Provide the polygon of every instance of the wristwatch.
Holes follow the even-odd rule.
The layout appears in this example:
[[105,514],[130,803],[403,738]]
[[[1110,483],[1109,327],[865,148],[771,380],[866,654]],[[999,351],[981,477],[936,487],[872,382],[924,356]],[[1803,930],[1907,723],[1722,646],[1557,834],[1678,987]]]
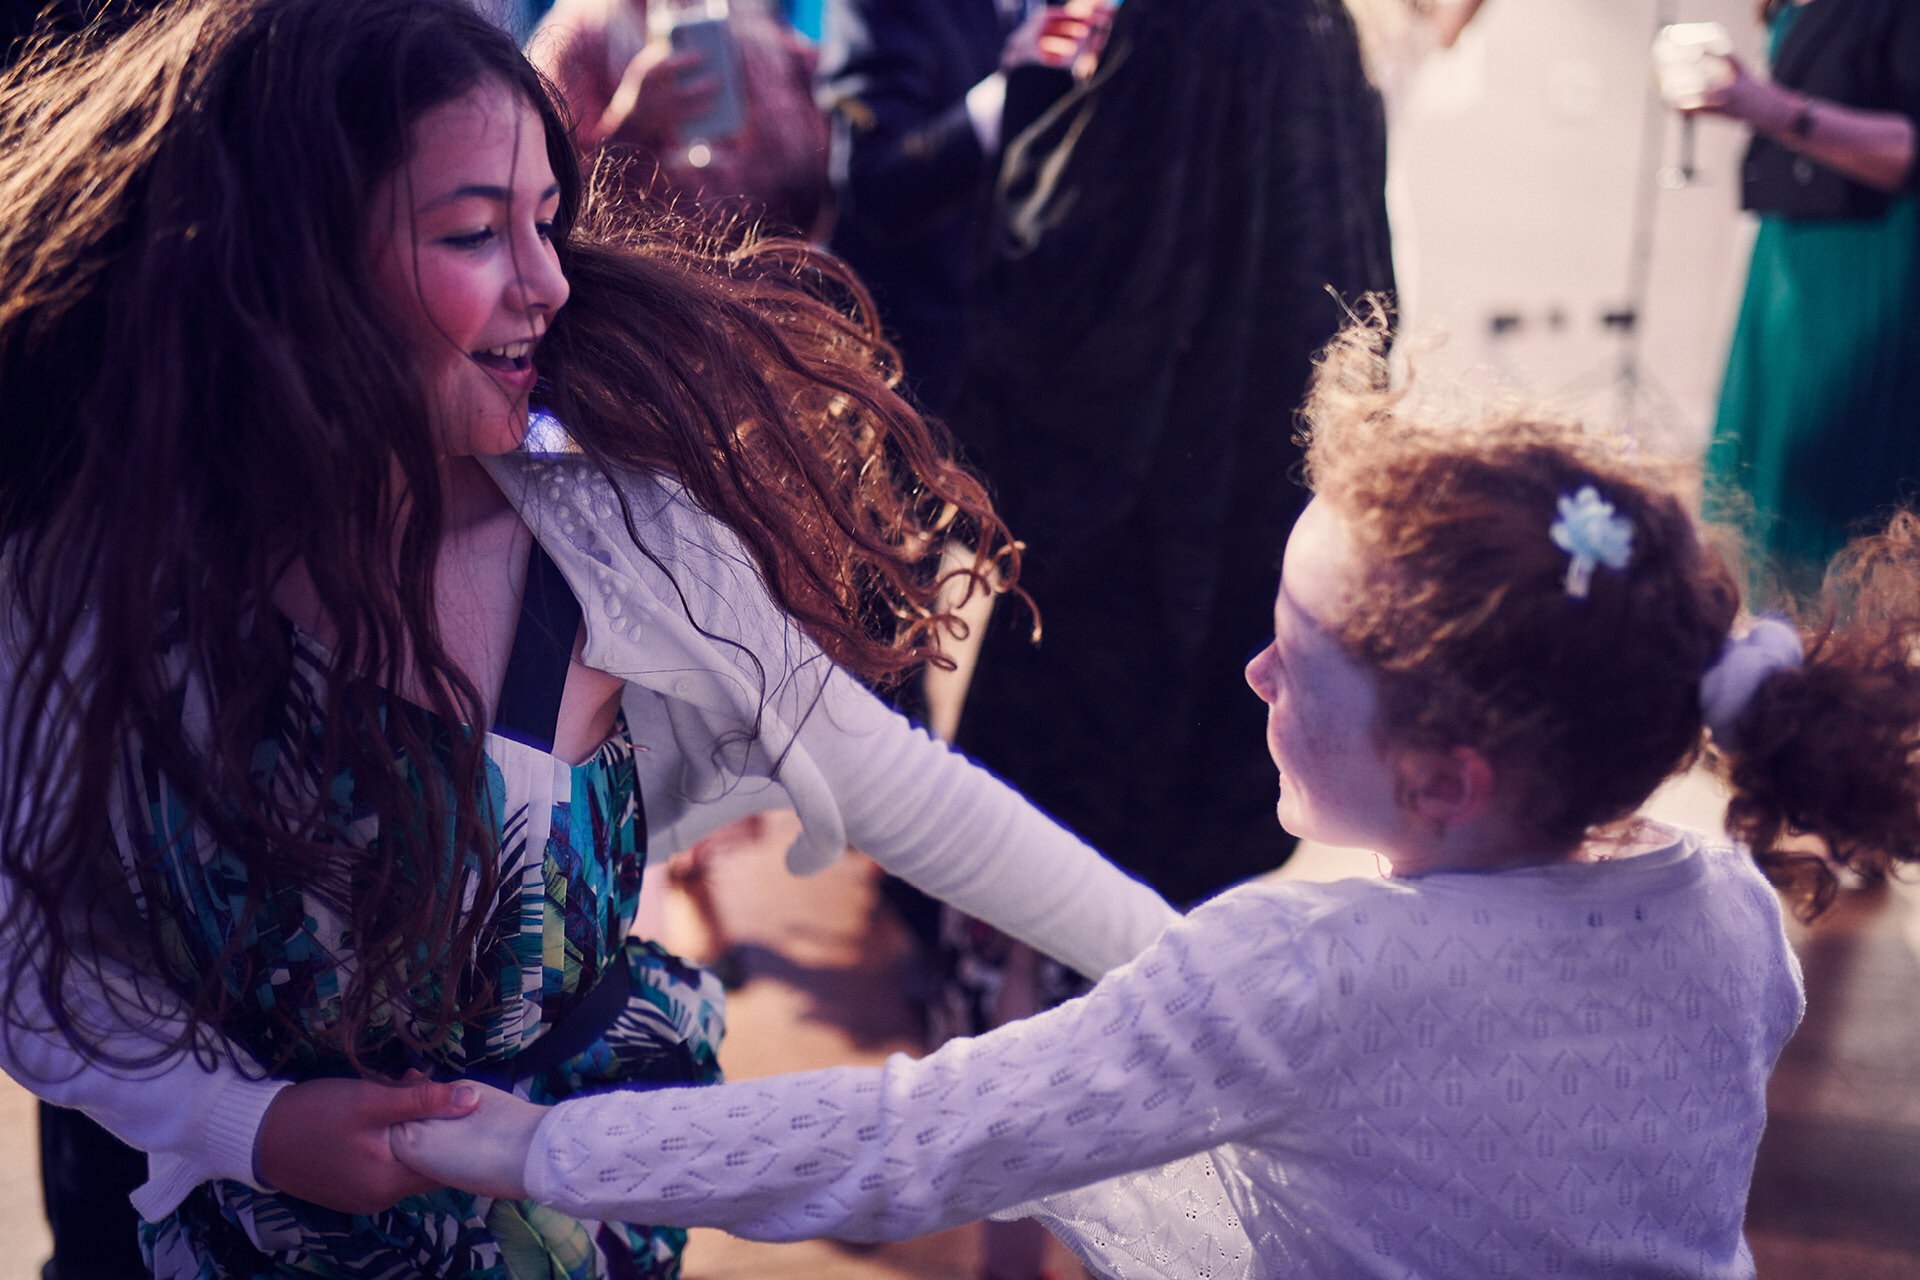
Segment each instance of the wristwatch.
[[1789,133],[1797,140],[1803,142],[1808,141],[1815,122],[1814,103],[1810,97],[1803,97],[1796,112],[1789,125]]

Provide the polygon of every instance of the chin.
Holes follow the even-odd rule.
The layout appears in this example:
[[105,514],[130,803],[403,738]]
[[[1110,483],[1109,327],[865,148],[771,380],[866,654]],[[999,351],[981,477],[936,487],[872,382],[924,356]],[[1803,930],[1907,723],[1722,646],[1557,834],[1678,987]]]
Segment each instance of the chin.
[[496,420],[474,424],[467,434],[465,449],[460,451],[473,456],[501,456],[518,450],[524,441],[528,427],[528,415],[523,411],[507,421]]

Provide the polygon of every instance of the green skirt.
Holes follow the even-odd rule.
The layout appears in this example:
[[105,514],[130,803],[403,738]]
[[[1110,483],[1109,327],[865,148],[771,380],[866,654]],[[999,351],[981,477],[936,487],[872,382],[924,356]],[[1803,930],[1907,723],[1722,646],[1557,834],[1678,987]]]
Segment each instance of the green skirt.
[[1917,207],[1913,195],[1903,195],[1880,219],[1800,221],[1763,216],[1756,240],[1746,291],[1731,349],[1707,469],[1716,514],[1743,528],[1761,573],[1772,572],[1787,589],[1803,593],[1817,587],[1825,562],[1853,535],[1868,530],[1913,497],[1920,478],[1920,333],[1915,333]]

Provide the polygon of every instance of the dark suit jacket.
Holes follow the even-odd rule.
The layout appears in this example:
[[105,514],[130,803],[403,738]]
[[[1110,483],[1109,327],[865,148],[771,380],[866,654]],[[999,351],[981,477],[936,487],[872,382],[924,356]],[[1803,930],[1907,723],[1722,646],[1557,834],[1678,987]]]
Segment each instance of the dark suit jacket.
[[[834,119],[834,178],[839,214],[832,245],[874,293],[883,323],[902,353],[909,384],[928,408],[942,408],[959,369],[982,203],[998,159],[983,152],[966,111],[965,94],[994,71],[1013,22],[990,0],[829,0],[821,69],[823,98]],[[1043,102],[1062,93],[1068,82],[1066,75],[1030,69],[1012,76],[1002,137],[1010,138]]]
[[[1778,83],[1821,99],[1859,108],[1902,112],[1920,124],[1920,5],[1913,0],[1820,0],[1799,14],[1774,58],[1773,76]],[[1886,211],[1891,197],[1825,168],[1773,139],[1755,134],[1743,167],[1743,207],[1754,211],[1804,219],[1877,217]],[[1912,188],[1920,165],[1915,165],[1907,184]]]

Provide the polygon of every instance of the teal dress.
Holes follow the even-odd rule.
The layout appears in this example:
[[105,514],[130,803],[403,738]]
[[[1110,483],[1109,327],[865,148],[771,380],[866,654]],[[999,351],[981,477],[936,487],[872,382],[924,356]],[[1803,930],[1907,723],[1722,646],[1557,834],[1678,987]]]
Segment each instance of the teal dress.
[[[1916,239],[1920,237],[1920,213],[1912,193],[1901,193],[1883,215],[1875,218],[1798,220],[1765,214],[1760,218],[1747,285],[1728,361],[1707,468],[1711,490],[1726,504],[1721,514],[1743,527],[1760,570],[1773,572],[1788,589],[1804,593],[1817,587],[1825,564],[1849,539],[1912,498],[1920,476],[1920,304],[1916,297]],[[1791,4],[1775,19],[1771,45],[1775,51],[1804,10]]]
[[[438,1076],[491,1075],[541,1104],[597,1089],[713,1082],[724,1017],[723,995],[713,976],[627,934],[637,906],[647,842],[631,741],[623,720],[591,758],[576,766],[497,731],[486,738],[486,810],[496,820],[499,910],[472,972],[447,979],[491,978],[500,996],[486,1022],[461,1026],[430,1062],[410,1060],[393,1036],[370,1032],[365,1057],[392,1077],[414,1067]],[[201,1184],[173,1214],[142,1227],[142,1244],[155,1275],[210,1280],[243,1277],[473,1277],[649,1280],[677,1276],[685,1235],[677,1229],[572,1220],[530,1202],[499,1201],[451,1190],[406,1199],[384,1213],[355,1216],[229,1180]],[[315,893],[269,884],[242,941],[244,960],[222,959],[248,895],[248,874],[238,859],[187,824],[178,795],[147,761],[136,758],[128,770],[128,867],[139,863],[140,909],[161,922],[166,964],[183,981],[215,968],[242,1011],[224,1030],[262,1061],[291,1060],[279,1074],[299,1078],[353,1075],[343,1056],[318,1050],[307,1034],[334,1019],[352,947],[335,914]],[[293,670],[282,723],[255,753],[255,776],[264,786],[327,799],[318,838],[381,845],[382,835],[350,775],[317,780],[293,767],[316,741],[324,658],[313,641],[295,632]],[[514,1071],[514,1059],[564,1019],[603,976],[627,993],[617,1015],[566,1057],[527,1074]],[[404,760],[406,781],[422,797],[447,786],[448,727],[418,706],[387,696],[370,731],[387,733],[398,717],[411,717],[436,760]]]

